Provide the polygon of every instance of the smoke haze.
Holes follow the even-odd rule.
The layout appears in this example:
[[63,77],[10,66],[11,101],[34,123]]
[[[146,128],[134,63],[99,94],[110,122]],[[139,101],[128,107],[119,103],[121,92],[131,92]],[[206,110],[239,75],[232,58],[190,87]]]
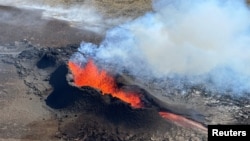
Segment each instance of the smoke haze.
[[250,17],[249,9],[244,1],[238,1],[222,0],[218,1],[214,0],[209,1],[205,0],[158,0],[153,3],[154,10],[132,21],[115,27],[106,33],[106,37],[99,46],[89,43],[83,42],[78,53],[72,56],[72,60],[80,64],[85,63],[88,57],[94,58],[99,64],[102,67],[116,73],[121,73],[125,70],[132,75],[146,80],[152,78],[171,79],[177,82],[183,82],[175,85],[186,85],[191,86],[203,84],[209,89],[221,92],[230,91],[239,94],[245,92],[249,92],[250,80],[250,68],[249,64],[250,60],[250,51],[249,47],[250,41],[249,29],[250,21]]
[[[106,18],[99,12],[96,9],[92,3],[92,1],[79,1],[77,2],[72,0],[67,2],[62,1],[58,0],[38,0],[34,1],[28,0],[7,0],[9,1],[4,0],[0,0],[0,5],[9,6],[13,6],[19,8],[32,9],[37,10],[41,10],[42,12],[42,17],[48,19],[56,19],[65,21],[69,22],[71,26],[82,29],[89,30],[93,31],[97,33],[102,33],[112,26],[120,24],[120,23],[130,19],[131,18],[117,17],[116,19]],[[22,24],[20,23],[15,23],[18,24]],[[31,20],[33,20],[32,17]]]

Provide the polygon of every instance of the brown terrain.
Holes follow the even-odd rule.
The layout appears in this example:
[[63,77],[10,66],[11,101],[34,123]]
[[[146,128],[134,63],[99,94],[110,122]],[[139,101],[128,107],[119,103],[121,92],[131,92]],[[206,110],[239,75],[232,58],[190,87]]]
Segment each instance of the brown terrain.
[[[134,141],[182,141],[187,140],[194,141],[207,140],[207,133],[197,128],[188,128],[174,123],[174,122],[162,119],[158,114],[157,108],[163,108],[175,113],[181,115],[205,125],[212,124],[229,124],[250,123],[249,112],[250,114],[250,100],[247,98],[235,98],[221,95],[215,96],[205,93],[200,88],[194,88],[189,90],[187,96],[181,96],[177,94],[164,97],[160,96],[162,91],[153,84],[148,87],[152,90],[145,93],[139,82],[135,82],[126,75],[119,77],[118,81],[129,87],[136,86],[130,89],[137,89],[143,94],[147,95],[149,103],[158,103],[148,108],[135,109],[117,99],[110,96],[103,96],[97,91],[91,88],[78,88],[70,85],[69,81],[66,77],[69,73],[66,63],[70,57],[77,49],[82,41],[93,42],[98,44],[103,38],[103,33],[99,34],[95,32],[73,26],[67,21],[42,17],[43,10],[35,10],[24,8],[18,8],[13,6],[0,6],[0,100],[0,141],[62,141],[66,140],[71,141],[75,140],[92,141],[98,140],[101,141],[121,141],[125,140]],[[96,0],[84,3],[96,8],[98,12],[102,13],[104,18],[108,19],[112,18],[123,17],[130,19],[136,18],[146,12],[151,10],[151,0]],[[46,0],[38,2],[52,6],[63,5],[73,5],[82,3],[85,1],[69,0],[56,0],[52,1]],[[158,93],[158,95],[151,96],[152,93]],[[107,25],[106,29],[111,28]]]

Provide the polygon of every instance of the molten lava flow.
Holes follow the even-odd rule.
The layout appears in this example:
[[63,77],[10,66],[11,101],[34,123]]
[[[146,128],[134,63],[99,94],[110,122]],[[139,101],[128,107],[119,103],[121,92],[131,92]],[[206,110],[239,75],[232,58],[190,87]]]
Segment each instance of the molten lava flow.
[[125,92],[119,89],[118,88],[114,79],[111,75],[110,75],[104,70],[99,70],[97,66],[95,65],[94,61],[90,59],[87,63],[85,67],[83,68],[79,66],[75,63],[71,61],[69,61],[68,65],[73,75],[74,82],[76,86],[89,86],[98,89],[102,91],[102,94],[109,94],[127,103],[131,104],[131,106],[135,108],[139,108],[143,106],[142,105],[140,98],[137,94],[129,92]]
[[175,122],[175,123],[184,127],[193,128],[197,128],[202,130],[206,132],[207,130],[207,128],[203,126],[203,125],[199,123],[186,118],[182,116],[167,112],[159,112],[160,116],[164,118],[165,119]]

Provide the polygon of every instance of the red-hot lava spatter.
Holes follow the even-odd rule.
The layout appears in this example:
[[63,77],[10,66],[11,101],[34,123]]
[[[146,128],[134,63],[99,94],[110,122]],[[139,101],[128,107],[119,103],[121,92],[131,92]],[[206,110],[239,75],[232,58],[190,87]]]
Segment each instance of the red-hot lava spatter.
[[74,82],[76,86],[89,86],[97,89],[103,92],[101,93],[104,94],[109,94],[125,102],[130,104],[133,108],[138,108],[142,107],[142,103],[139,96],[135,93],[127,92],[123,91],[118,88],[114,78],[110,75],[104,70],[99,70],[99,68],[95,65],[94,61],[90,59],[85,66],[86,67],[82,67],[71,61],[68,62],[69,69],[70,69],[73,75]]
[[167,112],[159,112],[160,116],[164,118],[165,119],[169,120],[181,126],[191,128],[199,129],[203,131],[207,132],[207,128],[205,127],[201,124],[197,122],[191,120],[179,115]]

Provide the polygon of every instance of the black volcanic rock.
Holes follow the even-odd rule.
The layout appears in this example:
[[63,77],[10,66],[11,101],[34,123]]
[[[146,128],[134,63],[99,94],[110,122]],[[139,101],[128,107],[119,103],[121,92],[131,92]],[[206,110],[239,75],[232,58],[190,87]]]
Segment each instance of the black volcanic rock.
[[42,55],[42,57],[37,63],[37,67],[41,69],[47,68],[48,67],[52,67],[56,65],[56,56],[51,54],[45,53],[47,54]]
[[69,105],[81,96],[82,91],[79,90],[69,85],[66,79],[66,76],[68,72],[67,66],[65,65],[61,65],[52,73],[49,82],[50,84],[53,88],[53,92],[48,96],[46,100],[46,104],[51,107],[54,108],[58,109],[59,108],[63,108]]

